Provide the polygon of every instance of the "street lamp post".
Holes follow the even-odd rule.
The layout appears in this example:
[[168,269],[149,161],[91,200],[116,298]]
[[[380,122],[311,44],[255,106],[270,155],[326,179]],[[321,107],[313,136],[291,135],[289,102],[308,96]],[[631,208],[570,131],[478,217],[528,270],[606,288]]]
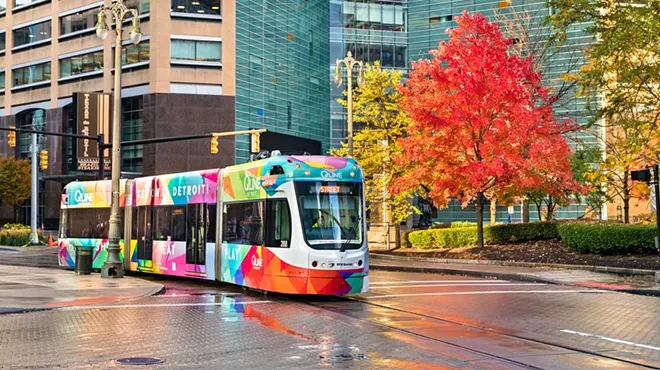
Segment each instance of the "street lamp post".
[[[115,23],[116,40],[115,45],[115,62],[113,118],[112,132],[111,195],[111,213],[109,223],[108,245],[107,250],[108,254],[100,275],[107,278],[121,278],[124,274],[123,265],[120,259],[120,251],[119,242],[121,234],[120,226],[119,203],[120,163],[121,158],[120,148],[121,128],[120,124],[121,98],[121,55],[122,37],[121,37],[123,22],[126,15],[131,14],[133,18],[129,35],[132,42],[138,44],[142,36],[139,27],[139,15],[136,9],[129,9],[124,5],[123,0],[118,0],[108,7],[102,6],[97,16],[96,33],[98,37],[104,40],[109,32],[109,28],[106,22],[106,16],[108,12]],[[99,163],[100,167],[105,164]]]
[[341,67],[342,62],[346,68],[347,74],[347,94],[348,134],[347,132],[348,140],[348,145],[349,157],[353,157],[353,128],[352,105],[352,94],[353,90],[352,79],[353,67],[357,65],[358,67],[358,75],[357,80],[358,86],[362,86],[364,82],[363,66],[363,62],[354,59],[350,50],[347,55],[344,59],[337,59],[334,80],[338,87],[342,84]]

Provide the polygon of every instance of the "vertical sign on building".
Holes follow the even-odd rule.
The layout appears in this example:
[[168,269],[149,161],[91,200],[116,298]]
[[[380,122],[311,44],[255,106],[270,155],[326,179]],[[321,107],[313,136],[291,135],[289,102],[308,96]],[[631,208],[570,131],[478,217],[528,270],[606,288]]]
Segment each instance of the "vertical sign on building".
[[[76,133],[88,136],[96,136],[103,134],[105,143],[111,143],[110,130],[110,94],[98,93],[78,92],[73,94],[74,117]],[[98,171],[100,153],[96,140],[84,139],[78,139],[76,147],[76,169],[79,171]],[[106,170],[110,170],[110,151],[106,149],[104,153],[104,162]]]

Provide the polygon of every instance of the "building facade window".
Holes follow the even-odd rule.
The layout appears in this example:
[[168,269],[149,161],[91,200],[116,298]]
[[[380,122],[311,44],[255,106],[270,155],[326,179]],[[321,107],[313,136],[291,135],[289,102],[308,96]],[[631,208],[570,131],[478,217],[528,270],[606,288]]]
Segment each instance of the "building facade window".
[[49,81],[51,78],[51,62],[43,63],[29,66],[12,69],[13,81],[13,87],[17,87],[21,86],[45,81]]
[[376,61],[379,61],[383,67],[387,67],[406,68],[406,46],[390,45],[352,43],[350,42],[345,44],[343,55],[346,55],[349,50],[357,60],[361,60],[370,64]]
[[[21,128],[41,131],[45,130],[45,110],[40,108],[28,109],[20,112],[15,115],[15,123],[16,127]],[[23,158],[29,158],[30,156],[31,135],[24,133],[16,136],[20,137],[18,141],[20,157]],[[42,139],[40,134],[39,137],[38,144],[40,150],[43,146],[41,143]]]
[[13,0],[13,8],[17,8],[28,7],[31,5],[38,5],[38,4],[50,2],[50,0]]
[[0,53],[4,53],[6,48],[6,32],[2,31],[4,32],[0,33]]
[[6,14],[6,7],[7,1],[5,0],[0,0],[0,15],[2,15]]
[[104,54],[102,49],[91,53],[60,59],[60,78],[98,71],[102,71],[103,67],[103,62]]
[[5,87],[5,71],[1,71],[0,74],[0,90],[4,91]]
[[85,31],[93,32],[97,20],[98,8],[94,6],[94,8],[85,10],[72,14],[60,17],[60,36],[63,36],[74,33],[81,33]]
[[[149,40],[140,42],[138,45],[131,44],[123,46],[121,51],[122,53],[121,57],[121,61],[122,67],[134,64],[146,62],[150,61],[150,45]],[[113,68],[114,66],[114,52],[113,48]]]
[[222,43],[220,42],[193,40],[173,39],[171,41],[171,62],[202,62],[221,63]]
[[171,0],[171,13],[178,13],[195,14],[204,15],[221,16],[221,0]]
[[[143,117],[144,113],[143,102],[143,96],[130,97],[122,98],[122,141],[138,140],[143,138]],[[143,170],[143,145],[125,147],[122,150],[122,171],[141,173]]]
[[130,9],[137,9],[139,15],[143,15],[149,13],[150,13],[150,1],[148,0],[124,0],[123,2],[126,7]]
[[394,31],[406,31],[405,18],[406,12],[403,4],[387,4],[360,2],[345,2],[342,4],[331,4],[331,8],[330,12],[331,18],[331,26],[336,27],[377,30]]
[[46,41],[51,39],[51,20],[47,21],[43,22],[20,28],[14,30],[13,33],[14,48],[22,46]]

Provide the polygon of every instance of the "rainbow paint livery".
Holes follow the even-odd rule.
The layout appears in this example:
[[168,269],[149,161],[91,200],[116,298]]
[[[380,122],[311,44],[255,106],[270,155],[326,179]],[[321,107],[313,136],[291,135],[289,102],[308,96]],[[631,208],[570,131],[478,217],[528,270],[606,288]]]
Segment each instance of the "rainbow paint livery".
[[[294,294],[342,295],[366,292],[368,287],[368,255],[366,233],[363,174],[361,169],[353,159],[321,156],[287,156],[273,155],[266,159],[224,168],[122,180],[120,198],[123,228],[121,256],[126,270],[220,281],[266,291]],[[105,261],[110,211],[110,181],[73,182],[64,189],[59,240],[59,262],[61,266],[74,267],[75,247],[94,248],[93,268],[100,268]]]

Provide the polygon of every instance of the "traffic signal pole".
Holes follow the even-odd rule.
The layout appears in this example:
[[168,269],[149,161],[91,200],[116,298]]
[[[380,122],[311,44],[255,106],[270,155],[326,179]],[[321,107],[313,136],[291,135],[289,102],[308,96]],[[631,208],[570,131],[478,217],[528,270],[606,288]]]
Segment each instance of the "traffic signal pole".
[[39,158],[38,153],[37,134],[32,132],[31,137],[31,143],[30,147],[31,151],[31,212],[31,227],[32,231],[31,240],[31,244],[39,244],[37,220],[38,196],[38,167]]

